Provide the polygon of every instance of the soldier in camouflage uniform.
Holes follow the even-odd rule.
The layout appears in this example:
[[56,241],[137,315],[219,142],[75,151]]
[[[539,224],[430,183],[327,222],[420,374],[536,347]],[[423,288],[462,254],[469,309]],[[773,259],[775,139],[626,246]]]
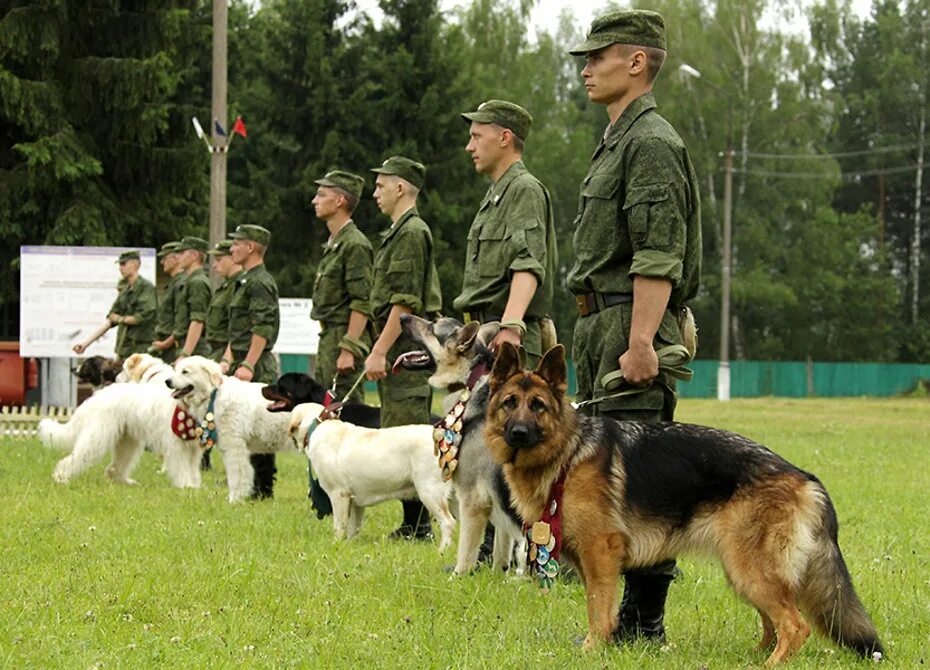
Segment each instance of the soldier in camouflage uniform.
[[177,262],[177,250],[180,245],[180,241],[173,241],[163,244],[156,256],[161,259],[162,269],[170,278],[159,301],[155,332],[156,340],[152,342],[148,349],[147,353],[158,357],[170,363],[174,361],[177,356],[177,345],[173,336],[175,308],[178,293],[182,286],[186,275]]
[[106,323],[99,328],[84,342],[74,345],[73,350],[78,354],[83,354],[86,348],[114,326],[118,327],[115,351],[117,357],[123,359],[134,353],[145,352],[154,335],[154,322],[157,309],[157,301],[155,287],[151,282],[139,275],[141,261],[139,251],[126,251],[121,254],[118,259],[120,273],[122,277],[118,295],[109,312]]
[[[233,369],[235,377],[245,381],[269,383],[276,381],[279,372],[277,363],[272,353],[280,328],[279,294],[276,282],[264,266],[264,256],[272,235],[267,229],[256,225],[240,225],[230,236],[233,241],[230,249],[232,261],[244,269],[234,282],[235,289],[229,303],[229,327],[228,344],[221,361],[224,374]],[[252,497],[257,499],[272,498],[276,470],[275,455],[271,454],[251,454],[250,461],[255,472]]]
[[[325,221],[330,234],[319,264],[313,289],[311,318],[318,321],[321,326],[316,371],[317,379],[328,388],[336,379],[335,396],[341,401],[362,371],[365,358],[370,352],[370,340],[366,328],[369,311],[368,301],[371,288],[372,247],[365,235],[358,230],[351,217],[360,198],[364,182],[362,177],[336,169],[315,182],[319,186],[312,202],[317,217]],[[363,388],[358,385],[350,398],[356,402],[363,402]]]
[[[440,312],[441,296],[434,260],[434,247],[430,229],[417,213],[416,200],[424,182],[426,169],[423,165],[405,157],[393,156],[371,171],[377,174],[374,196],[380,210],[392,219],[392,226],[384,234],[375,256],[372,285],[369,303],[372,330],[376,338],[364,365],[368,379],[377,381],[381,407],[381,427],[430,423],[431,390],[428,381],[429,371],[403,371],[395,376],[387,372],[391,364],[400,354],[421,348],[401,332],[400,316],[405,313],[430,318]],[[431,539],[429,514],[418,499],[403,500],[403,522],[389,537],[412,539]]]
[[[591,101],[606,106],[610,123],[592,158],[592,164],[583,183],[573,242],[575,261],[567,282],[576,298],[579,314],[574,331],[574,350],[579,400],[608,396],[602,378],[620,368],[629,384],[649,387],[642,393],[604,400],[592,412],[620,419],[653,422],[672,420],[676,401],[674,379],[658,371],[657,347],[683,343],[677,319],[679,308],[697,293],[700,277],[701,243],[699,187],[689,156],[678,133],[657,112],[651,86],[666,56],[664,19],[653,11],[614,11],[595,20],[585,42],[570,53],[585,56],[586,64],[581,73]],[[664,641],[664,606],[669,584],[677,572],[673,560],[650,568],[628,572],[615,637],[619,641],[641,637]]]
[[212,298],[212,289],[208,275],[203,265],[208,247],[207,241],[197,237],[187,236],[182,239],[177,250],[179,267],[185,272],[185,281],[177,296],[173,336],[179,345],[178,358],[192,355],[209,356],[210,350],[204,331],[207,312]]
[[224,280],[214,293],[207,313],[206,324],[206,336],[210,351],[209,357],[216,362],[221,361],[229,340],[229,305],[235,289],[235,283],[242,271],[242,267],[233,261],[231,255],[232,240],[223,240],[216,244],[214,248],[207,253],[212,259],[212,270]]
[[522,160],[523,149],[532,121],[530,114],[520,106],[507,101],[491,100],[481,104],[477,111],[461,114],[470,125],[470,140],[466,149],[472,156],[477,171],[490,177],[492,183],[480,205],[469,232],[462,292],[454,301],[453,306],[463,312],[465,321],[501,321],[502,329],[490,345],[495,351],[504,340],[525,348],[528,364],[535,365],[542,356],[540,321],[550,312],[557,261],[557,250],[551,198],[545,186],[527,171]]

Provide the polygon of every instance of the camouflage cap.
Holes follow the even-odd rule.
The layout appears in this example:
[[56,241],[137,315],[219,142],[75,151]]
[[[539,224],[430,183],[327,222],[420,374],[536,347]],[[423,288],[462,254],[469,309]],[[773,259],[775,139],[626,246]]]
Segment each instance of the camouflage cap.
[[528,135],[533,119],[527,110],[514,103],[501,100],[488,100],[480,105],[475,112],[462,113],[462,117],[467,121],[485,124],[495,124],[511,130],[516,136],[525,141]]
[[208,252],[209,255],[214,256],[222,256],[231,255],[231,247],[233,242],[230,238],[219,242],[215,245],[213,249]]
[[185,236],[180,242],[177,251],[179,252],[191,249],[205,253],[209,250],[209,243],[204,239],[194,236]]
[[156,254],[159,259],[166,256],[177,252],[180,245],[180,241],[173,241],[165,243],[161,246],[160,250]]
[[611,12],[597,18],[593,21],[586,40],[581,44],[568,52],[573,55],[583,55],[617,43],[656,48],[666,50],[666,34],[664,20],[660,14],[646,10],[623,10]]
[[140,260],[140,255],[139,251],[135,250],[129,250],[121,253],[118,258],[117,262],[121,264],[127,261],[132,260]]
[[408,158],[401,156],[392,156],[384,161],[381,167],[373,168],[370,171],[381,174],[397,176],[407,181],[418,189],[422,189],[425,180],[426,168],[423,164]]
[[364,178],[350,172],[341,170],[334,170],[327,172],[324,177],[315,181],[318,185],[340,189],[346,193],[353,196],[357,199],[361,197],[362,192],[364,185]]
[[253,241],[265,247],[269,245],[271,237],[270,231],[262,226],[251,224],[238,225],[236,230],[228,235],[232,240],[246,240]]

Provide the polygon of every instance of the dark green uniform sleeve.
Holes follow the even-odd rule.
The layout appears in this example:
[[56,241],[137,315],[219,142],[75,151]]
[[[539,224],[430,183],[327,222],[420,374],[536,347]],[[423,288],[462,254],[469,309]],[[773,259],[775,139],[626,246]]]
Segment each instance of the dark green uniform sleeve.
[[425,308],[422,298],[426,291],[423,285],[426,278],[426,263],[429,256],[428,241],[421,231],[411,230],[401,230],[395,243],[389,264],[386,269],[388,287],[391,291],[389,301],[391,305],[402,305],[408,307],[416,314],[423,313]]
[[623,207],[627,215],[633,252],[633,258],[629,273],[631,278],[636,275],[667,279],[677,288],[682,279],[683,260],[685,253],[688,215],[692,195],[689,191],[689,180],[684,168],[684,159],[675,148],[660,138],[649,138],[633,148],[627,173],[632,178],[627,186]]
[[157,299],[155,286],[148,282],[140,283],[139,290],[132,314],[128,314],[123,316],[134,316],[140,325],[148,325],[154,321],[157,310]]
[[519,180],[509,187],[515,191],[512,195],[511,216],[507,226],[512,229],[511,244],[513,259],[509,266],[510,275],[516,272],[531,272],[542,286],[546,279],[547,251],[546,237],[548,212],[550,208],[547,195],[537,181]]
[[279,313],[278,293],[275,286],[270,281],[253,281],[246,286],[250,292],[249,297],[249,314],[251,318],[251,333],[265,338],[269,343],[274,344],[277,336]]
[[205,322],[207,317],[212,296],[211,288],[208,280],[204,277],[198,277],[197,281],[188,282],[187,302],[189,321]]
[[369,297],[372,279],[372,254],[371,249],[359,244],[352,244],[345,249],[345,274],[346,292],[350,299],[349,309],[370,317]]
[[173,333],[176,340],[183,344],[184,339],[187,334],[190,322],[189,311],[188,293],[190,282],[187,278],[183,284],[179,286],[176,294]]

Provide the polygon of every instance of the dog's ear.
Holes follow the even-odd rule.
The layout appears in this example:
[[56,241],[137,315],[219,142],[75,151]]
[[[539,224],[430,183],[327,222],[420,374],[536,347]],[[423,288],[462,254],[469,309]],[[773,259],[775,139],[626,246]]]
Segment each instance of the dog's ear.
[[500,331],[500,323],[496,321],[483,324],[479,330],[477,340],[481,345],[487,348]]
[[553,391],[562,396],[567,391],[567,370],[565,358],[565,349],[562,344],[558,344],[547,351],[535,370],[535,374],[541,377]]
[[492,394],[505,384],[510,377],[522,370],[518,349],[509,342],[504,342],[498,352],[490,377],[489,383]]
[[470,349],[474,343],[480,327],[480,322],[471,321],[460,329],[456,335],[456,347],[459,352],[464,352]]
[[213,387],[218,387],[223,384],[224,376],[219,365],[211,361],[211,365],[207,366],[210,382]]

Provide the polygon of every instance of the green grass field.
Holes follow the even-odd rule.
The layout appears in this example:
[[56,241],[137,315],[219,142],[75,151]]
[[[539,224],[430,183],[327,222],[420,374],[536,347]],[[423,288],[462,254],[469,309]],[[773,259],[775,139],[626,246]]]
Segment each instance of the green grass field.
[[[208,474],[201,491],[171,490],[154,457],[147,453],[135,475],[141,485],[121,488],[105,481],[102,463],[68,486],[54,485],[49,474],[61,453],[44,450],[37,441],[0,440],[0,666],[7,668],[169,667],[460,668],[743,668],[761,665],[766,655],[752,652],[760,633],[756,612],[735,597],[715,562],[688,558],[680,562],[685,574],[672,585],[666,619],[670,644],[612,647],[586,654],[572,643],[585,632],[585,600],[579,583],[560,583],[545,597],[530,580],[482,572],[452,580],[441,568],[453,562],[454,550],[441,558],[433,545],[388,542],[384,537],[400,520],[400,505],[392,502],[370,510],[360,536],[347,544],[333,541],[331,521],[311,518],[306,493],[306,462],[296,454],[279,455],[279,480],[274,501],[228,506],[221,467]],[[682,402],[679,419],[733,429],[760,441],[821,478],[833,497],[841,523],[840,542],[858,591],[881,632],[891,667],[916,668],[930,665],[930,540],[927,519],[930,473],[930,401],[923,399],[867,400],[800,400],[760,399],[721,404],[700,399]],[[801,668],[846,668],[858,661],[821,638],[811,637],[791,666]]]

